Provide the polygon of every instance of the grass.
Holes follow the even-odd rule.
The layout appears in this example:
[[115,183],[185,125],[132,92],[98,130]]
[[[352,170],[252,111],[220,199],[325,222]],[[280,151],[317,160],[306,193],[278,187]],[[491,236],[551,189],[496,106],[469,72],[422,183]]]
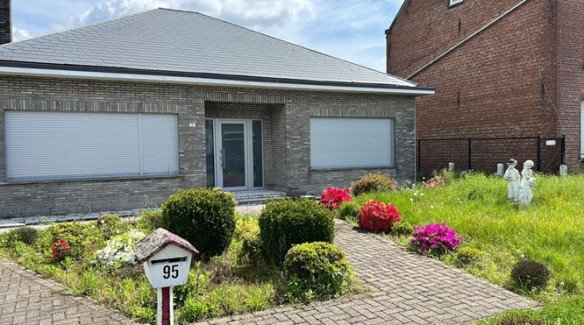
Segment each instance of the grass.
[[[102,303],[119,310],[128,316],[142,322],[154,323],[156,314],[156,292],[150,285],[143,273],[142,266],[128,267],[113,271],[98,267],[93,261],[94,252],[107,244],[106,231],[93,222],[86,224],[74,223],[64,229],[60,223],[38,230],[34,235],[26,235],[28,245],[23,242],[22,231],[10,232],[0,235],[0,258],[11,260],[46,277],[51,278],[67,286],[77,295],[87,295]],[[242,241],[235,235],[230,246],[221,256],[217,256],[206,262],[198,261],[191,267],[188,283],[174,288],[176,318],[179,324],[187,323],[203,319],[261,310],[280,305],[294,302],[289,296],[284,276],[279,268],[263,259],[254,259],[242,258]],[[50,247],[53,242],[54,232],[67,239],[71,247],[76,246],[76,256],[67,257],[60,262],[53,262]],[[147,212],[138,219],[135,225],[120,226],[125,232],[136,227],[146,233],[159,226],[159,213]],[[348,293],[361,293],[363,289],[358,280]]]
[[[584,196],[582,192],[584,176],[572,176],[565,178],[538,175],[534,192],[534,201],[528,209],[522,209],[510,203],[506,197],[507,181],[496,177],[479,174],[468,174],[455,179],[452,175],[446,174],[447,184],[437,188],[427,188],[420,186],[391,193],[377,193],[362,195],[354,199],[354,203],[360,205],[369,200],[374,199],[397,206],[402,215],[401,228],[432,223],[446,223],[464,237],[463,246],[478,250],[479,254],[476,261],[461,266],[454,254],[447,254],[441,258],[444,262],[464,268],[470,273],[549,305],[536,315],[553,324],[582,324],[584,294],[584,255],[581,250],[584,245]],[[515,263],[526,258],[533,259],[546,265],[551,271],[551,279],[544,290],[525,290],[514,285],[510,277],[511,270]],[[392,234],[392,239],[405,246],[409,246],[411,236]],[[577,310],[579,316],[565,316]],[[552,321],[556,316],[563,321]]]

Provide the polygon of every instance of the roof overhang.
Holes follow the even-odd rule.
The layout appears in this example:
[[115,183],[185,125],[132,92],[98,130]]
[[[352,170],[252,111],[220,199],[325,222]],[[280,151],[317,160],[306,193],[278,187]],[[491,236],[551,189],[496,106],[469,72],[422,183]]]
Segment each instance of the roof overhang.
[[295,91],[308,91],[331,92],[381,94],[416,96],[431,95],[435,94],[435,89],[410,86],[320,81],[244,76],[219,75],[203,73],[198,74],[181,72],[145,70],[121,68],[99,67],[66,66],[41,63],[15,62],[2,61],[0,65],[0,75],[73,79],[90,79],[95,80],[174,84],[264,89]]

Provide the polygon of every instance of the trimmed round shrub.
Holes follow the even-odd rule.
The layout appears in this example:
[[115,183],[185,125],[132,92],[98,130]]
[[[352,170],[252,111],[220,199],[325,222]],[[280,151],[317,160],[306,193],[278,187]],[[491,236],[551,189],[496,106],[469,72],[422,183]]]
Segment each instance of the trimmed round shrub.
[[119,216],[114,214],[106,214],[98,217],[96,224],[106,239],[110,239],[114,236],[119,235],[125,232],[125,228],[124,224]]
[[544,288],[547,284],[550,278],[550,272],[548,268],[543,264],[535,261],[529,260],[522,260],[515,265],[512,270],[511,275],[512,279],[518,286],[530,289],[533,288]]
[[234,237],[240,241],[241,241],[241,250],[238,257],[239,261],[246,261],[252,263],[258,261],[262,255],[262,247],[261,243],[259,222],[257,218],[249,217],[237,219]]
[[34,244],[36,241],[38,237],[38,233],[36,229],[31,227],[21,227],[10,231],[10,235],[9,236],[11,244],[14,241],[19,241],[24,243],[30,246]]
[[163,224],[162,211],[160,208],[155,210],[151,210],[143,211],[140,213],[138,221],[137,220],[136,225],[140,230],[148,233],[165,226]]
[[85,225],[78,222],[62,222],[64,223],[53,224],[48,228],[49,238],[49,245],[54,245],[58,242],[60,243],[55,246],[58,250],[67,245],[66,251],[68,256],[78,259],[82,257],[85,253],[90,251],[89,247],[98,244],[97,241],[103,240],[97,228],[90,224]]
[[413,233],[413,226],[409,223],[405,221],[401,221],[394,224],[391,230],[391,234],[399,236],[411,236]]
[[527,315],[514,315],[510,316],[505,316],[496,324],[499,325],[547,325],[544,321],[537,319]]
[[205,259],[222,254],[229,245],[235,228],[235,201],[233,195],[216,189],[197,188],[181,190],[169,198],[162,207],[162,225],[169,231],[189,241],[200,253],[200,257]]
[[360,205],[354,202],[346,202],[342,204],[341,205],[339,209],[339,218],[346,221],[353,221],[357,220],[357,217],[360,211]]
[[478,249],[470,247],[461,247],[456,254],[456,260],[457,264],[462,266],[467,265],[469,265],[475,263],[479,258],[481,253]]
[[349,188],[344,189],[340,189],[332,187],[330,187],[321,193],[321,198],[320,203],[326,207],[330,210],[338,209],[340,205],[344,202],[349,202],[353,199],[349,193]]
[[411,242],[415,248],[422,252],[426,252],[440,255],[456,249],[463,239],[462,237],[457,236],[456,231],[445,224],[430,224],[422,227],[420,226],[414,226],[414,235]]
[[332,213],[328,211],[325,207],[312,200],[305,198],[294,200],[277,200],[269,202],[262,212],[259,218],[260,234],[263,250],[271,260],[279,265],[281,265],[288,250],[294,245],[310,242],[327,242],[332,243],[334,236],[334,218]]
[[369,174],[364,176],[354,183],[353,188],[353,194],[356,196],[367,193],[378,192],[389,192],[397,190],[397,184],[394,180],[389,177],[385,175],[379,174]]
[[289,250],[285,257],[284,266],[287,278],[288,292],[293,299],[307,300],[320,299],[326,299],[338,296],[348,289],[352,281],[353,272],[345,255],[341,249],[333,244],[322,242],[314,242],[301,244],[293,247]]
[[401,220],[401,217],[399,212],[395,206],[391,204],[383,204],[382,202],[375,200],[370,200],[362,206],[358,215],[358,222],[360,227],[368,231],[388,233],[391,232],[393,225]]

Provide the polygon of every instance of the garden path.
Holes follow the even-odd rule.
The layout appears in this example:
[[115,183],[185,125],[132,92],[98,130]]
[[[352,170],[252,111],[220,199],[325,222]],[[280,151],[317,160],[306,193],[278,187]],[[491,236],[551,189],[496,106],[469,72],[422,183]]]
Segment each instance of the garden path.
[[31,271],[26,270],[14,264],[0,260],[0,324],[89,324],[93,325],[124,324],[134,324],[131,320],[127,319],[118,312],[103,306],[85,297],[74,296],[69,289],[51,280],[45,279]]
[[366,294],[306,305],[282,307],[258,312],[205,321],[199,324],[222,324],[226,323],[247,324],[443,324],[471,324],[486,317],[512,309],[536,307],[536,303],[467,273],[436,260],[411,253],[394,243],[383,239],[377,235],[358,232],[345,222],[337,221],[337,233],[335,241],[346,253],[358,276],[371,290]]

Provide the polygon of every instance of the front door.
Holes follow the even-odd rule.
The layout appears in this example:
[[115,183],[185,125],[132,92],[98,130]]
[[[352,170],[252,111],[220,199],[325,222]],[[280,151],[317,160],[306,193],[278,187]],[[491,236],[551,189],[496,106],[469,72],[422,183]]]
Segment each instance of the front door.
[[243,120],[214,120],[214,136],[215,186],[233,191],[250,189],[263,187],[263,148],[261,126],[261,121]]

